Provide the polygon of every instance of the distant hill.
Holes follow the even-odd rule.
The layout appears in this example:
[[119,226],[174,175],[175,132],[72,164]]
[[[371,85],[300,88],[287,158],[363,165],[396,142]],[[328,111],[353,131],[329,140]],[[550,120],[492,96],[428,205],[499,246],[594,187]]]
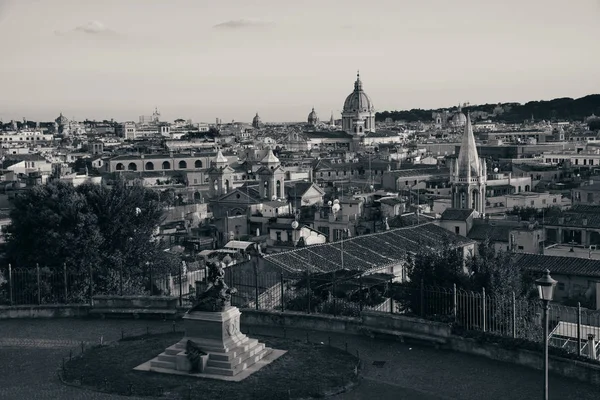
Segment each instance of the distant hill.
[[[499,105],[495,104],[471,105],[463,108],[463,112],[469,111],[473,112],[478,111],[489,113],[488,118],[496,122],[513,123],[522,123],[526,120],[530,120],[532,116],[537,121],[544,120],[557,121],[555,120],[578,121],[582,121],[587,117],[593,114],[600,116],[600,94],[593,94],[578,99],[566,98],[561,98],[545,101],[531,101],[524,104],[514,103],[500,103],[504,110],[502,114],[494,116],[494,111]],[[443,109],[431,109],[427,110],[419,109],[411,109],[413,110],[395,111],[385,111],[376,113],[376,121],[385,121],[386,118],[391,118],[396,121],[401,120],[409,122],[416,122],[420,121],[427,122],[432,121],[432,112],[439,111]],[[455,111],[456,106],[446,108],[451,111]]]

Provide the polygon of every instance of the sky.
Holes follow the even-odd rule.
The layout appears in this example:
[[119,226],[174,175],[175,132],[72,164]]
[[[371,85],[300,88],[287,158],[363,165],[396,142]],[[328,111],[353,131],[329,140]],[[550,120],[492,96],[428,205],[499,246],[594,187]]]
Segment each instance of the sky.
[[180,118],[202,121],[250,121],[257,111],[264,122],[304,121],[313,106],[322,119],[328,120],[332,112],[339,118],[345,97],[352,92],[357,71],[377,111],[448,107],[464,101],[473,104],[543,100],[559,97],[579,97],[600,92],[600,0],[513,0],[493,1],[469,0],[139,0],[0,0],[0,119],[52,120],[62,111],[67,118],[137,120],[139,115],[149,115],[157,106],[165,121]]

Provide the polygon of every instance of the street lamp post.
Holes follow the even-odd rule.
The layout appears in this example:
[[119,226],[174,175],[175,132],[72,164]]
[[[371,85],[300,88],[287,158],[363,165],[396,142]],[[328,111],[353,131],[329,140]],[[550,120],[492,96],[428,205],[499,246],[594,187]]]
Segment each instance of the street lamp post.
[[543,313],[544,335],[544,400],[548,400],[548,391],[549,387],[548,380],[548,360],[549,342],[548,344],[549,336],[548,318],[549,304],[553,297],[554,289],[557,281],[551,278],[549,270],[546,270],[544,276],[535,281],[537,287],[540,300],[543,302]]

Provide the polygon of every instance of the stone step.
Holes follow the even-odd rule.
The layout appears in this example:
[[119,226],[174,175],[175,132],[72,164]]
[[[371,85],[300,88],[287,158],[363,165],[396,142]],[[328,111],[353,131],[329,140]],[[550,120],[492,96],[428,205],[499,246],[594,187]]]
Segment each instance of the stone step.
[[160,368],[167,369],[176,370],[176,362],[152,360],[154,361],[151,361],[151,368]]
[[168,354],[164,352],[160,354],[159,354],[157,358],[158,361],[164,361],[176,363],[176,355]]
[[165,349],[164,353],[168,354],[169,355],[176,355],[180,352],[185,350],[185,346],[181,347],[182,346],[178,346],[179,343],[176,344],[171,346]]
[[260,353],[265,347],[265,344],[259,343],[251,349],[238,355],[238,356],[227,361],[222,361],[214,360],[211,355],[208,361],[207,366],[211,366],[220,368],[231,369],[240,364],[244,362],[248,359]]
[[234,376],[259,361],[267,355],[273,350],[269,348],[265,348],[260,352],[250,357],[243,362],[230,369],[207,366],[203,373],[209,374],[229,376]]
[[257,339],[249,339],[246,343],[233,349],[227,353],[210,353],[210,359],[218,361],[229,361],[254,348],[259,343]]

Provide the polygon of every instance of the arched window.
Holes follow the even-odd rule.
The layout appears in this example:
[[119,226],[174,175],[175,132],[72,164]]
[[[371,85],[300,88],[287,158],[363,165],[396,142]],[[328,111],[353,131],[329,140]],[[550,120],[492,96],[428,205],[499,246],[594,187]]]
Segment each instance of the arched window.
[[117,163],[116,168],[116,170],[124,170],[124,165],[121,163]]
[[154,170],[154,164],[151,162],[147,162],[145,165],[145,170]]
[[128,170],[131,171],[137,171],[137,164],[132,162],[128,164]]
[[213,185],[215,192],[218,192],[218,180],[214,180]]
[[194,194],[194,200],[199,202],[201,200],[201,196],[200,192],[196,191]]
[[281,198],[282,197],[281,192],[281,181],[278,180],[276,183],[276,194],[277,198]]
[[186,161],[182,160],[178,163],[179,169],[185,169],[187,168],[187,164]]
[[195,168],[202,168],[202,161],[200,160],[196,160],[195,163]]
[[171,169],[171,165],[169,161],[164,161],[162,164],[162,169],[165,170],[169,170]]

